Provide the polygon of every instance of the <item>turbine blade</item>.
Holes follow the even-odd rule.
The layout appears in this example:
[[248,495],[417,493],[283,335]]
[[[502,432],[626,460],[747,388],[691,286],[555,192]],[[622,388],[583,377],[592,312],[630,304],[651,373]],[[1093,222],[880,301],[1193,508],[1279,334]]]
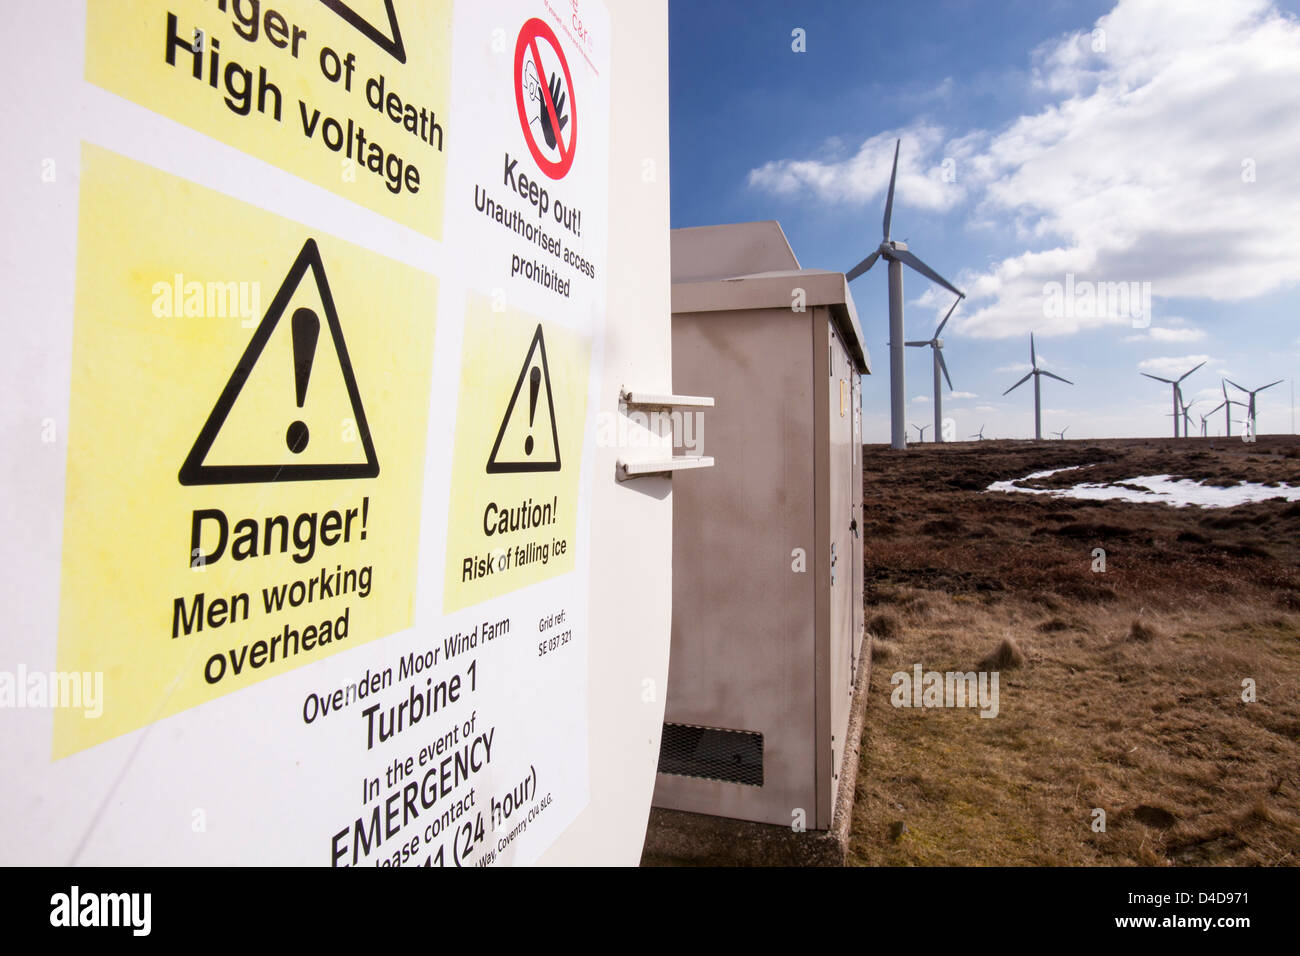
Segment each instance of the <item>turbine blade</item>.
[[1031,331],[1031,366],[1036,369],[1037,368],[1036,361],[1036,354],[1034,338],[1034,335]]
[[905,341],[905,346],[928,346],[932,343],[928,340],[921,341]]
[[1151,379],[1169,384],[1177,384],[1170,380],[1144,372],[1140,372],[1140,374]]
[[863,260],[846,275],[846,281],[852,281],[869,270],[874,264],[880,254],[878,249]]
[[887,241],[890,237],[890,230],[892,214],[892,208],[895,190],[895,184],[898,165],[899,150],[901,143],[901,139],[897,139],[891,175],[883,221],[883,238]]
[[1232,384],[1236,388],[1241,391],[1249,393],[1250,391],[1241,386],[1231,380],[1225,380],[1228,384]]
[[896,250],[890,254],[896,259],[908,265],[913,269],[962,298],[964,298],[964,294],[908,250]]
[[1178,381],[1181,382],[1200,368],[1206,364],[1204,361],[1179,378]]
[[947,383],[950,391],[954,390],[945,361],[944,360],[942,350],[937,349],[936,352],[940,368]]
[[1003,393],[1004,396],[1008,394],[1012,391],[1031,378],[1033,374],[1032,371],[1028,373],[1020,380]]
[[936,330],[935,335],[936,339],[941,334],[944,327],[960,302],[961,300],[959,299],[954,302]]
[[1039,374],[1044,375],[1062,382],[1064,383],[1073,385],[1074,383],[1060,376],[1045,370],[1039,370]]
[[1279,380],[1274,382],[1255,390],[1257,394],[1258,393],[1266,389],[1282,383],[1285,380]]

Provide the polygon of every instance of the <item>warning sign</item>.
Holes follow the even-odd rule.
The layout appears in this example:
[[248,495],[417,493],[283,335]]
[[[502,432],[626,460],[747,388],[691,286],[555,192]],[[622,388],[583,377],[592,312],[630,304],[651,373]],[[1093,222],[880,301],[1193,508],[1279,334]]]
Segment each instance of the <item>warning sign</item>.
[[547,471],[559,471],[561,467],[559,441],[556,429],[554,403],[542,327],[539,323],[502,421],[485,470],[490,474]]
[[542,19],[532,18],[525,23],[517,37],[514,61],[514,80],[517,111],[526,143],[539,168],[552,179],[561,179],[570,171],[576,150],[578,127],[573,83],[566,57],[553,31]]
[[354,10],[351,5],[343,0],[320,0],[328,7],[332,9],[360,31],[382,49],[389,53],[400,63],[406,63],[406,53],[392,0],[384,0],[385,12],[387,17],[386,32]]
[[434,238],[441,238],[446,168],[444,141],[449,135],[448,118],[451,1],[443,0],[323,0],[280,9],[270,3],[184,3],[170,6],[151,0],[88,0],[85,72],[91,82]]
[[[304,245],[211,412],[179,473],[180,482],[187,485],[375,477],[379,472],[378,461],[342,331],[316,243],[310,239]],[[263,391],[280,393],[286,411],[278,418],[255,413],[235,414],[224,444],[232,454],[254,459],[248,463],[208,463],[207,458],[231,416],[250,377],[259,372]],[[346,392],[347,410],[355,429],[355,442],[322,428],[326,441],[311,442],[311,428],[299,416],[305,406],[313,369],[317,369],[312,397],[321,425],[332,425],[343,406],[337,394],[334,401],[316,399],[329,386],[321,383],[328,377],[336,392],[341,388]],[[329,361],[317,364],[316,355],[321,329],[320,314],[325,315],[327,335],[323,349],[330,352]],[[258,365],[272,339],[288,343],[279,352],[291,351],[291,365],[272,348],[265,365]],[[276,403],[269,396],[265,401],[246,401],[246,407],[263,409]],[[291,321],[280,324],[289,304],[300,301]],[[288,405],[290,379],[296,400],[296,411]],[[284,423],[282,448],[273,440]],[[364,461],[346,461],[359,453],[364,454]],[[324,452],[321,447],[330,442],[337,447]],[[310,287],[301,289],[306,278]],[[265,448],[260,459],[256,452]]]
[[579,480],[587,397],[589,342],[577,334],[516,311],[493,312],[490,298],[471,292],[467,312],[449,509],[444,607],[449,612],[570,571],[574,568]]
[[[78,0],[8,4],[6,144],[30,172],[5,184],[15,255],[3,256],[9,427],[0,434],[16,507],[3,554],[9,591],[0,690],[7,732],[0,735],[0,847],[7,862],[113,865],[187,862],[357,866],[489,866],[623,857],[644,823],[645,795],[606,813],[621,785],[596,722],[635,731],[646,710],[635,700],[617,706],[600,690],[633,659],[591,653],[607,636],[611,583],[634,595],[592,559],[620,504],[602,493],[615,479],[594,457],[614,368],[658,381],[665,356],[606,349],[634,323],[667,319],[609,292],[639,254],[637,243],[610,245],[611,175],[630,148],[664,162],[663,77],[612,62],[613,39],[659,23],[646,40],[653,60],[665,49],[665,25],[610,0]],[[663,175],[637,185],[638,209],[667,208]],[[654,516],[631,489],[616,494],[648,528]],[[637,637],[664,644],[666,621],[637,621]],[[631,124],[610,125],[614,92]]]
[[[438,281],[424,272],[88,144],[82,155],[58,664],[62,671],[103,674],[107,705],[94,720],[79,710],[60,710],[55,716],[54,755],[60,757],[299,666],[411,627]],[[374,448],[385,452],[382,472]]]

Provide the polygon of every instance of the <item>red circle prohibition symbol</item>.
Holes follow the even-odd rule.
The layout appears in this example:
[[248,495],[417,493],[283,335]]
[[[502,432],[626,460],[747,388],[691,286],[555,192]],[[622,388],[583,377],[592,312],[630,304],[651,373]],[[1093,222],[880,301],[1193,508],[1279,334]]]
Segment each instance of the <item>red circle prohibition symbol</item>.
[[[514,80],[517,110],[524,136],[532,156],[542,171],[552,179],[559,179],[565,176],[571,167],[576,149],[577,123],[576,101],[569,66],[555,34],[545,22],[533,17],[523,25],[517,40],[514,62]],[[560,156],[558,160],[551,160],[543,152],[530,125],[527,109],[523,78],[526,55],[531,57],[538,79],[543,110],[547,111],[551,127],[554,131]],[[553,49],[560,62],[567,92],[570,118],[566,130],[562,130],[539,54],[537,41],[539,37],[547,41]]]

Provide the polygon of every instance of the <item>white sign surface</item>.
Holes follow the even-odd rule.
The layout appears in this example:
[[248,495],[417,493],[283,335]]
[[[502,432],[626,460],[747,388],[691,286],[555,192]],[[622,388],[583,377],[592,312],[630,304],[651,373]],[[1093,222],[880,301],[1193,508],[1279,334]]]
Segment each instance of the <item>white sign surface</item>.
[[609,17],[595,0],[215,3],[210,0],[92,0],[25,10],[3,49],[11,89],[27,64],[42,63],[41,95],[7,108],[9,133],[29,145],[3,201],[6,220],[31,226],[4,236],[0,268],[11,291],[9,329],[16,400],[5,414],[5,459],[25,464],[9,477],[7,564],[21,561],[13,541],[38,541],[5,593],[22,604],[0,649],[0,753],[10,778],[1,800],[4,863],[276,862],[327,865],[490,865],[534,862],[590,801],[588,668],[592,478],[607,302],[610,110]]

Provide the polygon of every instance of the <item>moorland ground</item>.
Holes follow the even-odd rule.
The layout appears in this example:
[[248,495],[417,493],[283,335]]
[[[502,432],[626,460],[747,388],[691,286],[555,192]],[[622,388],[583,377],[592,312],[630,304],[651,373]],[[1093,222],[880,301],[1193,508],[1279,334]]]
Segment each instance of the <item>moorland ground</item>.
[[[1300,438],[1262,435],[1256,443],[1225,439],[994,442],[915,446],[903,453],[867,445],[864,456],[866,615],[873,659],[849,862],[872,865],[1127,865],[1201,864],[1294,865],[1300,862],[1300,501],[1273,500],[1223,509],[1177,508],[1161,503],[1101,502],[983,491],[993,482],[1067,466],[1085,466],[1038,483],[1043,488],[1165,474],[1226,486],[1242,481],[1300,484]],[[986,720],[977,709],[892,707],[891,675],[918,665],[940,672],[999,668],[999,714]],[[989,662],[1005,640],[1016,650]],[[1095,570],[1097,548],[1105,551],[1105,571]],[[1094,829],[1098,810],[1105,810],[1105,832]],[[1256,700],[1242,699],[1253,682]]]

